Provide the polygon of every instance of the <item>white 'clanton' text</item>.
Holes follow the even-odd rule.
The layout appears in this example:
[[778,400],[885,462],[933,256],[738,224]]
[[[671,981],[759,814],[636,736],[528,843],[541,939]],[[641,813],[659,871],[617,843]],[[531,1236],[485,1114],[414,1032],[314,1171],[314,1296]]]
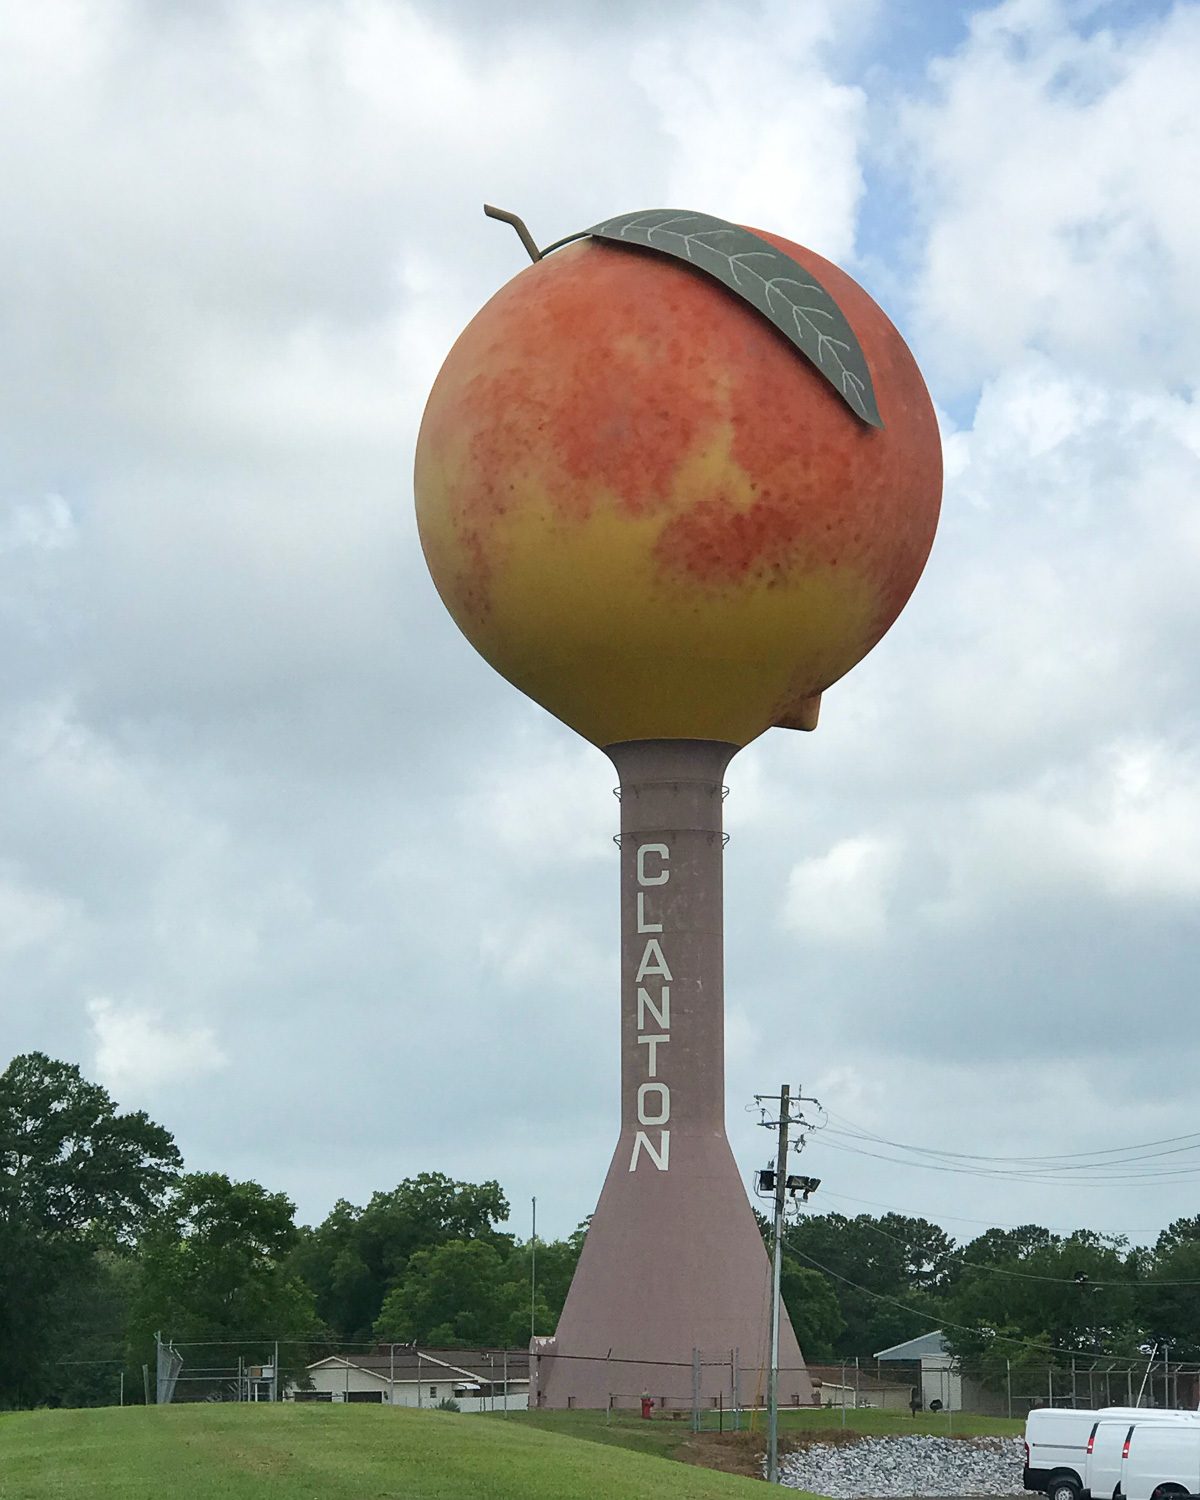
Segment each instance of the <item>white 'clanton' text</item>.
[[[661,887],[669,883],[669,850],[665,844],[649,843],[637,847],[636,862],[637,885],[636,900],[637,933],[647,937],[635,977],[637,1047],[645,1047],[646,1079],[637,1089],[637,1128],[628,1171],[635,1171],[642,1151],[659,1171],[668,1171],[670,1131],[666,1127],[670,1119],[671,1099],[669,1085],[658,1076],[664,1060],[659,1053],[670,1041],[670,985],[673,977],[658,935],[663,933],[662,923],[646,920],[646,887]],[[656,1141],[645,1127],[655,1129]]]

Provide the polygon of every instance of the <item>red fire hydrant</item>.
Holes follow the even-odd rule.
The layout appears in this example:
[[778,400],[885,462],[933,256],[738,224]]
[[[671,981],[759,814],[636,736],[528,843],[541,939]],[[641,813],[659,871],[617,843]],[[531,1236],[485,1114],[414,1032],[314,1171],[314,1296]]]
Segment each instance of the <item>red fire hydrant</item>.
[[641,1415],[643,1419],[650,1419],[652,1415],[653,1403],[653,1398],[647,1394],[643,1394],[641,1398]]

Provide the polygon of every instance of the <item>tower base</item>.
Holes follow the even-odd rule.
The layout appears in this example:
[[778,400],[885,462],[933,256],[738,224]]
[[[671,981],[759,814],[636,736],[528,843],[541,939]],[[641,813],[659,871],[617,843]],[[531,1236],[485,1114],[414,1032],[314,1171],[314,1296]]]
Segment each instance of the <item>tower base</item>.
[[[724,1133],[672,1135],[670,1173],[629,1171],[635,1135],[628,1131],[618,1143],[554,1339],[537,1342],[535,1402],[545,1408],[635,1408],[646,1395],[663,1408],[691,1408],[695,1391],[704,1408],[757,1406],[765,1402],[769,1345],[770,1261]],[[786,1310],[781,1317],[779,1404],[810,1405],[813,1391]],[[697,1379],[693,1363],[698,1349],[700,1365]]]

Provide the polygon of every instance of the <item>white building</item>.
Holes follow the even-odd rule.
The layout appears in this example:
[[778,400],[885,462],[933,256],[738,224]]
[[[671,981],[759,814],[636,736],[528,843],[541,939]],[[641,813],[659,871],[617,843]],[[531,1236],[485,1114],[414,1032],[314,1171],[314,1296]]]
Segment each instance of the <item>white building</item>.
[[968,1411],[975,1413],[1004,1415],[1005,1406],[1001,1398],[978,1382],[960,1371],[958,1360],[948,1349],[941,1330],[935,1330],[876,1353],[875,1358],[881,1365],[887,1362],[919,1365],[922,1403],[925,1410]]
[[383,1347],[370,1354],[330,1355],[307,1366],[311,1389],[289,1388],[284,1398],[296,1401],[368,1403],[433,1408],[452,1398],[463,1412],[524,1410],[528,1408],[529,1358],[527,1350],[424,1350],[409,1346]]

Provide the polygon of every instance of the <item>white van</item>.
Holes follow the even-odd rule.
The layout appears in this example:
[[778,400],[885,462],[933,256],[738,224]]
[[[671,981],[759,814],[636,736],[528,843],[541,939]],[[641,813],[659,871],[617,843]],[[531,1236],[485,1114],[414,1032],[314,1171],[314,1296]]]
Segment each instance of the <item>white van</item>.
[[1168,1500],[1200,1493],[1200,1424],[1193,1420],[1174,1424],[1136,1424],[1127,1448],[1121,1478],[1122,1492],[1126,1500]]
[[1093,1426],[1086,1445],[1082,1500],[1111,1500],[1122,1483],[1125,1458],[1132,1443],[1135,1427],[1140,1431],[1148,1427],[1170,1425],[1188,1417],[1189,1413],[1164,1410],[1142,1410],[1136,1418],[1100,1416]]
[[1028,1415],[1025,1431],[1025,1465],[1023,1483],[1025,1489],[1044,1492],[1050,1500],[1078,1500],[1083,1493],[1088,1441],[1098,1420],[1124,1417],[1132,1422],[1152,1416],[1177,1421],[1195,1420],[1195,1414],[1183,1412],[1150,1411],[1146,1408],[1114,1407],[1091,1410],[1046,1407],[1033,1410]]

